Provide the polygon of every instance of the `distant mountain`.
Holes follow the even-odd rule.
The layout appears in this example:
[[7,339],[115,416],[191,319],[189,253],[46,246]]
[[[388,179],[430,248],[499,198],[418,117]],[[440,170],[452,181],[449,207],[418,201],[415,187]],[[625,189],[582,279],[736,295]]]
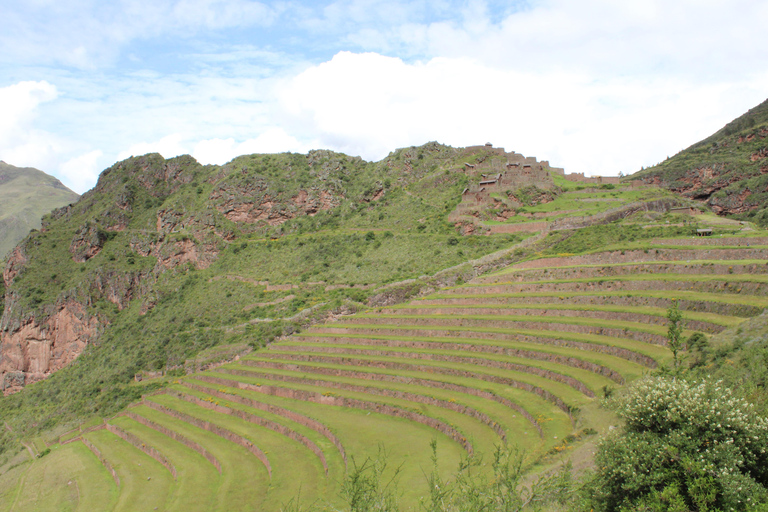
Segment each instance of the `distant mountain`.
[[659,164],[634,174],[631,178],[658,185],[691,198],[704,201],[718,214],[735,216],[742,219],[754,221],[764,226],[768,223],[768,100],[762,103],[728,124],[712,135]]
[[74,202],[78,199],[79,195],[67,188],[57,179],[39,170],[32,168],[20,168],[0,161],[0,259],[4,258],[12,248],[28,234],[31,229],[39,229],[41,225],[41,217],[55,209]]

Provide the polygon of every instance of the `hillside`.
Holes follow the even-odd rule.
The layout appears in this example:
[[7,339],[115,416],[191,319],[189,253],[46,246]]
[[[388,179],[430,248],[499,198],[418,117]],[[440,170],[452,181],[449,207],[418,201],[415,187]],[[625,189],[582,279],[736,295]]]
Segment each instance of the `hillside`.
[[[522,156],[484,145],[461,149],[431,143],[395,151],[378,163],[327,151],[239,157],[224,166],[203,166],[188,156],[165,160],[157,154],[131,158],[104,170],[96,187],[76,203],[53,212],[12,253],[4,270],[5,308],[0,325],[4,398],[0,399],[0,502],[11,509],[197,510],[305,510],[311,502],[341,508],[349,475],[392,477],[399,466],[403,509],[416,510],[429,491],[426,478],[450,479],[461,461],[491,455],[500,443],[524,451],[519,470],[540,473],[570,457],[579,468],[590,467],[595,443],[617,421],[598,401],[645,374],[669,367],[674,357],[666,345],[667,311],[676,302],[683,313],[683,334],[722,335],[764,311],[768,233],[675,207],[690,203],[654,186],[572,181],[561,171],[528,159],[532,171],[512,165]],[[690,236],[702,227],[713,227],[711,239]],[[392,465],[379,467],[383,452]],[[502,168],[491,186],[488,174]]]
[[33,168],[17,168],[0,160],[0,259],[4,258],[12,248],[28,234],[31,229],[39,229],[41,225],[41,217],[54,209],[67,205],[76,201],[79,196],[67,188],[57,179]]
[[718,214],[756,222],[764,226],[768,225],[768,192],[768,99],[710,136],[657,165],[633,174],[629,179],[657,185],[704,203]]

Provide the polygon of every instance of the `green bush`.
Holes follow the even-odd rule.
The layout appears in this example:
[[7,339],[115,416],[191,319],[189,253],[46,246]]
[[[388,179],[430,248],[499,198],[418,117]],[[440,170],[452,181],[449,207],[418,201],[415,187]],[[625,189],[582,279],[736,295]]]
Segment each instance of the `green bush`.
[[592,495],[592,505],[596,511],[629,510],[750,510],[753,506],[768,501],[768,421],[754,413],[753,406],[744,400],[735,398],[731,390],[718,382],[701,381],[692,383],[682,380],[656,377],[639,381],[617,400],[619,414],[625,421],[625,428],[601,441],[596,457],[597,472],[587,491]]

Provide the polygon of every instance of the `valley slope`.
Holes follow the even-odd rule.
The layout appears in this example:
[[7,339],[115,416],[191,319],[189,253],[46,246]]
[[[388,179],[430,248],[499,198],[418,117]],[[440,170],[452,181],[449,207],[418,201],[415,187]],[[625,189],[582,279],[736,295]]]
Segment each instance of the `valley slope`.
[[75,202],[79,196],[67,188],[58,180],[36,169],[30,168],[17,168],[0,160],[0,258],[4,258],[7,253],[33,229],[39,229],[41,225],[41,217],[52,210]]

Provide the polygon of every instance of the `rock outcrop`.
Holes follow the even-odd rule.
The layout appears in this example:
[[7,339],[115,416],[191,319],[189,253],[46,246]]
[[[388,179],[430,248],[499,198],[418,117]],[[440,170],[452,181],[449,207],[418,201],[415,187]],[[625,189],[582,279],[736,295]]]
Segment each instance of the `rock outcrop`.
[[34,316],[13,325],[3,325],[0,334],[0,387],[5,396],[18,391],[24,386],[43,379],[74,361],[88,343],[97,337],[103,326],[97,317],[91,315],[85,306],[73,300],[69,300],[56,306],[56,312],[39,322]]

